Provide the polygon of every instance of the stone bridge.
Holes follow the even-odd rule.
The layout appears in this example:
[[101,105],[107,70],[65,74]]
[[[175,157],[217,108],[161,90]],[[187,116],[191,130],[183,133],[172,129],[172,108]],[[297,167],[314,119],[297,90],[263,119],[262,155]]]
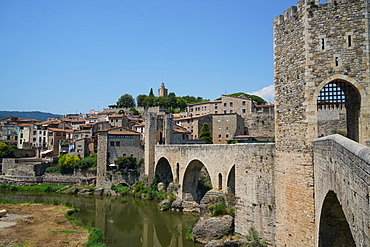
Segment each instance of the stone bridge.
[[[202,198],[197,191],[199,175],[203,166],[208,173],[214,190],[229,193],[234,193],[237,199],[235,221],[237,233],[246,234],[248,229],[251,225],[256,226],[263,237],[268,239],[270,243],[279,245],[276,241],[276,214],[280,212],[276,208],[275,199],[278,194],[276,190],[275,144],[235,144],[233,145],[156,145],[155,150],[155,165],[154,170],[156,174],[162,176],[162,180],[174,181],[180,184],[182,198],[198,201]],[[314,185],[315,189],[314,204],[315,211],[314,220],[306,224],[314,222],[316,246],[366,246],[370,246],[370,203],[369,199],[370,189],[370,148],[338,135],[334,135],[315,140],[313,144],[314,156]]]
[[275,144],[271,143],[252,143],[248,144],[237,144],[185,145],[155,145],[155,163],[154,170],[156,174],[160,176],[162,181],[167,179],[167,183],[173,180],[180,185],[180,194],[184,200],[194,200],[199,202],[203,195],[198,192],[198,182],[202,169],[208,172],[211,182],[213,190],[218,191],[237,196],[237,214],[235,219],[237,232],[246,233],[251,224],[258,225],[258,227],[268,239],[274,239],[274,190],[272,185],[274,184],[274,176],[273,174],[274,166]]
[[370,148],[338,135],[334,135],[314,140],[314,166],[315,188],[315,218],[316,246],[328,246],[328,241],[335,244],[330,246],[370,246],[370,202],[369,198],[370,192]]

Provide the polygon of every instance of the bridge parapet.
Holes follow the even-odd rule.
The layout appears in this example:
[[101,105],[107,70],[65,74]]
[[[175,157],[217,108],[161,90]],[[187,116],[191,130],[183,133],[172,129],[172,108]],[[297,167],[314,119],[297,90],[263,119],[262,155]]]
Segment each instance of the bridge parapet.
[[[370,148],[348,139],[339,135],[333,135],[317,139],[313,142],[314,146],[314,166],[315,188],[315,212],[316,246],[319,246],[320,238],[320,234],[322,234],[323,220],[326,216],[323,215],[325,211],[324,204],[327,200],[327,195],[334,192],[341,207],[356,246],[370,246],[370,201],[369,197],[370,191]],[[342,239],[337,241],[344,241]]]

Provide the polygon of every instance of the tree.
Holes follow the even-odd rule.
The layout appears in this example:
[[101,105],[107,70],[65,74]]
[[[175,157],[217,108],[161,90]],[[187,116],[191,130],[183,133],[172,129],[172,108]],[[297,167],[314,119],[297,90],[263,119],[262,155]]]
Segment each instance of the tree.
[[58,161],[58,165],[60,168],[60,173],[64,174],[65,173],[71,173],[73,172],[73,168],[76,162],[77,162],[81,159],[78,157],[73,155],[63,154],[61,156],[60,154]]
[[183,110],[187,107],[187,103],[186,102],[183,98],[179,97],[176,99],[176,107],[181,108],[179,109]]
[[135,107],[135,103],[134,99],[131,95],[127,94],[122,95],[119,99],[118,98],[117,105],[120,107]]
[[139,95],[136,97],[136,100],[137,106],[141,107],[145,107],[146,105],[146,99],[147,95],[143,94]]
[[175,93],[171,92],[172,93],[169,93],[167,98],[168,98],[169,103],[169,107],[174,108],[178,107],[177,106],[177,99]]
[[16,146],[12,144],[8,144],[1,142],[0,143],[0,158],[7,158],[14,157],[14,152],[17,148]]
[[124,169],[136,169],[137,165],[137,162],[136,157],[130,156],[122,156],[124,157],[119,157],[116,161],[115,159],[115,163],[119,168],[119,169],[123,170]]
[[205,140],[207,144],[212,144],[213,142],[212,143],[212,138],[210,134],[210,131],[209,126],[207,122],[206,122],[204,123],[203,124],[199,135],[199,139],[201,140]]
[[150,90],[149,97],[155,97],[153,91],[152,87]]

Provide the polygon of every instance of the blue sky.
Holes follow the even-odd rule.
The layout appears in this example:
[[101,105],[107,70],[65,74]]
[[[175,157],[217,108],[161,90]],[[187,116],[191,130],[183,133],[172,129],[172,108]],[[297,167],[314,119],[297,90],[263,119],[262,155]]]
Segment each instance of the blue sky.
[[259,1],[237,0],[177,0],[77,0],[0,0],[0,82],[2,87],[0,101],[0,110],[37,110],[61,114],[81,112],[86,114],[90,109],[101,110],[111,104],[115,104],[118,98],[125,93],[135,96],[148,93],[151,87],[155,93],[163,81],[170,92],[175,92],[177,96],[193,95],[213,100],[223,94],[229,94],[237,92],[255,92],[267,87],[265,97],[268,101],[272,101],[270,86],[273,84],[273,46],[272,19],[291,6],[296,4],[296,0],[275,0]]

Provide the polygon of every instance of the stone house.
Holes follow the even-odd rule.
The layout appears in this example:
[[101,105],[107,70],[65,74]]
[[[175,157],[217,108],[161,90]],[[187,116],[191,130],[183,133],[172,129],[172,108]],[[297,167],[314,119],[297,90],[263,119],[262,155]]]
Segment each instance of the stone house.
[[218,114],[212,115],[212,127],[211,131],[212,139],[214,144],[223,144],[227,143],[227,141],[232,139],[234,136],[246,134],[247,132],[246,128],[244,126],[244,119],[239,115],[235,113],[230,113],[232,114]]
[[175,124],[176,124],[184,128],[188,131],[190,136],[189,136],[191,140],[198,140],[199,138],[200,131],[202,127],[204,122],[208,123],[210,129],[212,134],[212,128],[213,123],[212,118],[213,114],[206,114],[208,115],[203,115],[191,117],[181,118],[174,119]]
[[140,133],[124,127],[118,128],[113,128],[109,130],[103,130],[99,131],[98,135],[98,139],[100,139],[98,149],[98,156],[103,155],[101,156],[107,157],[106,164],[112,164],[117,158],[125,156],[131,156],[136,157],[138,161],[144,157],[144,148],[141,143],[140,138]]
[[12,144],[16,144],[17,146],[18,140],[18,136],[19,128],[17,123],[13,122],[6,122],[0,125],[1,130],[0,137],[0,141],[5,143]]
[[111,126],[114,127],[132,127],[132,125],[130,126],[130,122],[129,118],[126,115],[122,114],[118,114],[120,115],[112,115],[108,116],[108,119]]

